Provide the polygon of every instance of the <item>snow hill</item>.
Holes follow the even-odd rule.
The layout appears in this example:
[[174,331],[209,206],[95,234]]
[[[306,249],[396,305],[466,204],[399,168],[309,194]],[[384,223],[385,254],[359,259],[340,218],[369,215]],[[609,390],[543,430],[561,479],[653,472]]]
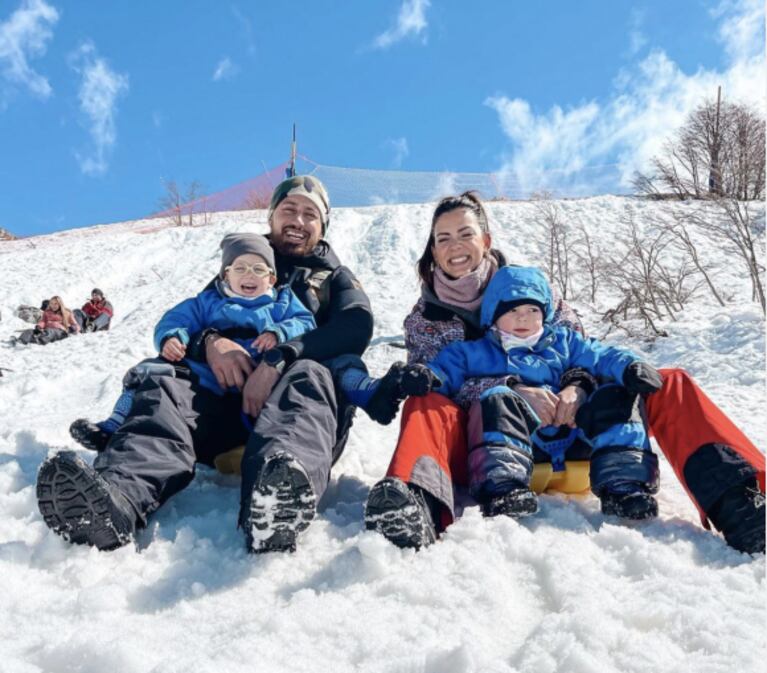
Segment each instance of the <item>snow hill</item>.
[[[80,450],[68,436],[68,425],[77,417],[101,418],[109,412],[127,368],[153,353],[150,333],[165,309],[200,290],[217,270],[221,236],[234,230],[266,231],[264,211],[218,214],[213,224],[198,228],[160,228],[154,220],[88,228],[0,244],[0,340],[27,326],[12,315],[16,306],[59,293],[70,307],[79,306],[97,285],[117,307],[112,331],[75,337],[45,347],[0,345],[0,365],[12,370],[0,379],[0,666],[2,673],[216,673],[301,671],[559,673],[758,671],[765,659],[765,558],[738,554],[700,526],[695,510],[664,461],[658,521],[624,526],[602,516],[595,497],[543,496],[540,514],[521,523],[506,519],[485,520],[472,508],[433,546],[419,553],[397,549],[361,525],[368,488],[384,474],[397,436],[397,423],[382,429],[360,414],[317,517],[293,555],[248,556],[236,526],[239,480],[202,468],[189,488],[166,505],[138,536],[138,545],[109,553],[69,545],[47,530],[36,508],[36,469],[46,456],[60,449]],[[766,447],[764,320],[741,266],[708,242],[705,253],[718,262],[717,283],[732,300],[723,310],[703,290],[676,323],[665,325],[672,334],[651,347],[611,334],[610,342],[628,344],[658,366],[685,366],[759,447]],[[405,353],[390,344],[402,339],[402,320],[418,295],[413,266],[426,240],[433,204],[337,209],[328,236],[343,262],[355,271],[372,299],[377,331],[365,359],[377,374]],[[639,223],[693,206],[613,197],[558,202],[567,219],[584,224],[610,246],[621,214],[631,210]],[[515,262],[536,263],[530,235],[538,219],[532,203],[514,202],[489,204],[496,244]],[[605,331],[585,305],[575,302],[592,334]]]

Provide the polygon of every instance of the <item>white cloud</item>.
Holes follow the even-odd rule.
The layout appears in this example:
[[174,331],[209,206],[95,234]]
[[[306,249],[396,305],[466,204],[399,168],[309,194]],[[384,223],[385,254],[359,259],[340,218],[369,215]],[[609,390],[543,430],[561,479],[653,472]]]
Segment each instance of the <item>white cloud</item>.
[[393,139],[388,139],[385,143],[386,146],[393,151],[394,157],[393,155],[392,163],[395,168],[400,168],[404,159],[409,155],[409,149],[407,139],[404,137]]
[[[427,9],[430,5],[430,0],[403,0],[397,19],[396,25],[376,37],[373,43],[373,48],[385,49],[409,36],[417,37],[426,31],[428,24],[425,14]],[[425,33],[423,39],[425,44]]]
[[52,89],[47,79],[32,69],[28,62],[31,58],[44,55],[49,41],[53,36],[52,27],[59,18],[58,11],[43,0],[24,0],[21,4],[5,22],[0,23],[0,71],[7,82],[13,85],[22,85],[41,98],[48,98],[52,93]]
[[219,61],[215,69],[212,77],[213,81],[218,81],[232,78],[236,75],[238,70],[237,66],[233,63],[229,57],[225,57]]
[[588,101],[564,110],[559,106],[552,107],[548,112],[537,114],[525,100],[498,95],[488,98],[485,103],[497,112],[501,126],[512,147],[499,172],[506,184],[518,187],[521,194],[544,189],[571,195],[587,194],[628,188],[635,170],[646,169],[652,156],[660,151],[665,140],[703,100],[716,98],[717,85],[722,85],[724,97],[729,100],[748,103],[765,110],[764,11],[752,0],[721,4],[716,10],[720,22],[720,39],[731,60],[723,71],[699,69],[691,74],[686,73],[661,50],[656,49],[637,64],[620,71],[605,102]]
[[717,18],[722,17],[719,33],[719,38],[733,62],[746,60],[763,55],[765,46],[764,29],[765,13],[763,0],[724,0],[710,12]]
[[233,14],[240,25],[246,41],[247,46],[247,50],[251,55],[256,53],[256,41],[254,37],[254,33],[250,19],[241,12],[237,6],[232,6],[232,10]]
[[629,42],[628,56],[635,56],[646,45],[648,41],[642,30],[642,25],[644,21],[645,11],[635,8],[631,10],[630,19]]
[[103,174],[108,168],[108,157],[116,142],[117,136],[115,124],[118,97],[128,91],[129,85],[128,76],[116,72],[110,68],[105,59],[99,57],[93,44],[86,41],[70,57],[70,65],[81,77],[78,95],[81,110],[88,122],[89,130],[94,146],[92,152],[87,155],[76,154],[82,173],[90,175]]

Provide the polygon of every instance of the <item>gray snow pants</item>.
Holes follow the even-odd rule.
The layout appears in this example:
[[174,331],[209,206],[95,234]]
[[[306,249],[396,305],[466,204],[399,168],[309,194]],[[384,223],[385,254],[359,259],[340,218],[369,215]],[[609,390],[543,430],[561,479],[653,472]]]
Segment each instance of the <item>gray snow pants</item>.
[[254,485],[265,459],[279,453],[285,453],[296,459],[306,471],[315,495],[319,501],[329,482],[331,468],[343,451],[353,420],[355,407],[344,401],[336,390],[332,372],[342,357],[324,364],[309,360],[299,360],[287,369],[269,397],[254,425],[253,432],[248,440],[242,462],[241,521],[248,511]]
[[340,456],[351,425],[354,407],[337,403],[332,377],[327,367],[312,361],[300,360],[287,370],[275,387],[255,423],[252,433],[248,431],[241,415],[241,394],[218,395],[200,385],[196,377],[183,367],[177,367],[171,374],[152,374],[143,379],[136,390],[130,414],[94,462],[95,469],[128,499],[136,511],[139,525],[145,525],[147,517],[173,495],[184,489],[193,480],[196,462],[212,465],[216,456],[248,442],[242,464],[242,508],[247,512],[253,487],[265,458],[279,452],[289,453],[306,469],[317,498],[321,496],[328,484],[331,464]]

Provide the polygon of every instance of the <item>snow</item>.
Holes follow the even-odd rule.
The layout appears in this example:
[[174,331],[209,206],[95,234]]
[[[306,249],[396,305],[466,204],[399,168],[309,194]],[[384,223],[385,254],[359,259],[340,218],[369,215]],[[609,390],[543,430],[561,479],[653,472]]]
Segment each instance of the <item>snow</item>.
[[[718,535],[704,530],[690,501],[663,460],[659,519],[625,526],[602,516],[594,497],[543,496],[540,514],[523,521],[486,520],[472,507],[436,544],[419,553],[395,548],[380,536],[363,530],[362,517],[367,491],[384,473],[397,437],[397,422],[383,429],[360,414],[313,524],[300,538],[296,554],[253,556],[245,553],[242,533],[236,529],[239,480],[202,467],[191,485],[154,515],[133,546],[109,553],[69,545],[46,528],[37,510],[34,479],[41,460],[60,449],[76,450],[88,461],[94,456],[71,441],[67,428],[76,417],[105,417],[120,390],[123,373],[135,362],[153,354],[150,332],[164,310],[201,289],[217,270],[221,236],[236,230],[266,231],[265,212],[217,214],[212,225],[198,228],[162,228],[153,220],[107,225],[0,244],[0,339],[28,326],[12,315],[19,303],[38,305],[42,298],[59,293],[70,307],[80,306],[94,286],[102,288],[117,308],[112,330],[65,340],[44,347],[0,345],[0,365],[13,370],[0,379],[0,581],[0,672],[122,673],[335,671],[454,673],[469,671],[555,673],[758,671],[765,658],[765,560],[731,550]],[[717,262],[716,282],[733,300],[721,309],[703,289],[674,323],[664,323],[671,335],[652,344],[633,342],[614,332],[607,341],[631,346],[658,366],[684,366],[761,449],[766,445],[764,316],[751,300],[748,279],[738,260],[703,240],[705,254]],[[402,339],[402,320],[418,296],[414,265],[426,240],[433,204],[337,209],[328,236],[342,261],[356,272],[372,299],[377,329],[365,359],[376,374],[405,353],[391,344]],[[556,202],[571,222],[581,222],[609,246],[622,215],[632,211],[640,225],[692,206],[613,197]],[[489,207],[495,242],[515,262],[537,262],[530,236],[537,219],[534,203],[490,203]],[[605,333],[592,308],[576,300],[590,332]]]

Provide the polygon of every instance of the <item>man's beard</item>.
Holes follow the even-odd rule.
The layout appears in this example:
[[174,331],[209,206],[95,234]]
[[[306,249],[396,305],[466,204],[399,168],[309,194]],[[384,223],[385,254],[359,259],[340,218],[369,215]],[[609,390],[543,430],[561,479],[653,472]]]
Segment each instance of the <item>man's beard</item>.
[[275,251],[282,255],[299,257],[308,256],[314,249],[319,241],[319,238],[315,238],[310,235],[305,241],[297,242],[286,240],[280,232],[280,234],[272,233],[270,236],[270,241],[272,246]]

